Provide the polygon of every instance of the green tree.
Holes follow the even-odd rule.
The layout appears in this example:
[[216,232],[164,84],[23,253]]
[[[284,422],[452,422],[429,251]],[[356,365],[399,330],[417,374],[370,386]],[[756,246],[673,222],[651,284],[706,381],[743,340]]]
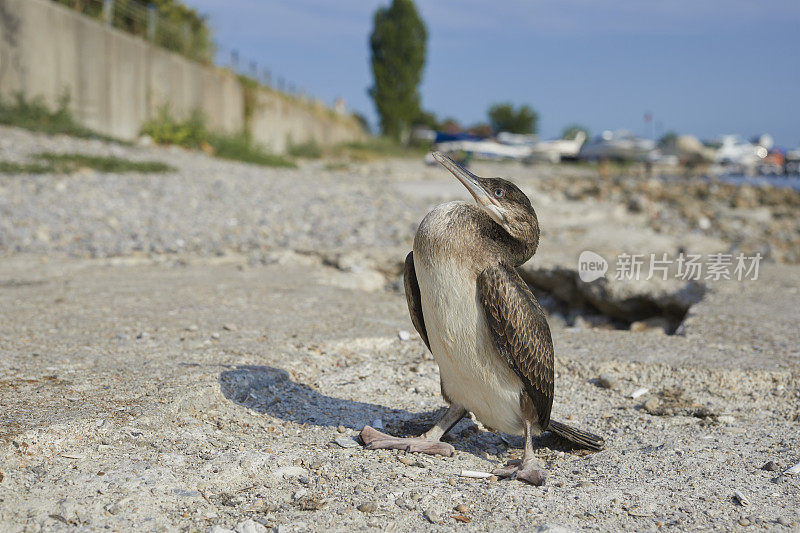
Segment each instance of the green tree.
[[532,108],[527,105],[523,105],[516,109],[509,103],[494,104],[488,111],[488,116],[492,129],[496,132],[505,132],[521,134],[529,134],[537,132],[538,115]]
[[412,0],[393,0],[391,5],[377,10],[374,17],[374,27],[370,38],[371,62],[375,84],[369,90],[380,118],[381,133],[397,140],[407,141],[411,124],[421,115],[420,98],[418,88],[421,81],[425,58],[427,34],[426,28]]
[[435,130],[439,128],[439,123],[438,119],[435,114],[436,113],[422,110],[418,115],[412,122],[412,125],[417,126],[423,126]]
[[562,139],[572,140],[576,138],[581,131],[584,135],[584,139],[589,139],[589,131],[587,128],[577,124],[573,124],[564,128],[562,132]]
[[[209,62],[213,59],[214,51],[210,28],[205,17],[179,0],[149,0],[145,3],[141,0],[115,0],[111,21],[114,26],[128,32],[144,37],[146,33],[148,16],[143,4],[148,3],[153,4],[157,12],[157,22],[155,30],[155,43],[163,47],[200,61]],[[59,3],[92,17],[100,18],[103,13],[103,2],[94,0],[55,0]]]
[[675,131],[668,131],[659,139],[658,144],[659,147],[666,147],[674,145],[677,139],[678,135]]

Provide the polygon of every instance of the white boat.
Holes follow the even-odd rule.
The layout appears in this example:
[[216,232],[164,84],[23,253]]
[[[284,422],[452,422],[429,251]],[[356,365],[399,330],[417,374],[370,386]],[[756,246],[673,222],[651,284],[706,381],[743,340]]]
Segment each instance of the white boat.
[[720,139],[720,144],[715,156],[715,163],[724,167],[734,167],[734,171],[752,172],[758,164],[768,153],[768,148],[760,145],[747,142],[735,135],[723,135]]
[[704,165],[713,162],[716,154],[715,150],[706,146],[693,135],[679,135],[659,146],[659,150],[663,156],[657,162],[663,164],[668,164],[675,165],[682,164],[691,166],[696,165]]
[[583,131],[579,131],[574,139],[561,139],[542,141],[533,145],[527,161],[545,161],[553,163],[557,163],[565,159],[573,159],[577,157],[586,139],[586,135]]
[[645,161],[657,158],[656,143],[649,139],[639,138],[624,130],[611,131],[607,130],[598,137],[582,146],[578,155],[580,159],[591,160],[609,159],[616,160]]
[[466,152],[479,159],[507,159],[520,160],[530,156],[531,147],[523,145],[510,145],[498,142],[490,139],[484,140],[463,140],[451,141],[435,144],[436,150],[446,153],[461,152]]
[[445,138],[436,143],[436,150],[446,153],[463,152],[470,154],[475,158],[484,159],[504,159],[521,160],[529,156],[536,139],[534,135],[520,135],[500,132],[496,139],[488,138],[477,138],[465,135],[442,136]]

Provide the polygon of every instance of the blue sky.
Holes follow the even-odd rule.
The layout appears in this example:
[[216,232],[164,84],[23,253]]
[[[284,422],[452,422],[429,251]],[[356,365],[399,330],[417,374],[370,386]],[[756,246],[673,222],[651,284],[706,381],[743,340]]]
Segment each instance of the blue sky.
[[[730,132],[747,137],[768,131],[781,146],[800,146],[800,1],[794,0],[470,0],[418,0],[417,4],[429,30],[428,55],[421,92],[424,107],[443,117],[451,116],[466,124],[486,121],[486,109],[494,102],[528,103],[540,113],[540,134],[545,137],[558,136],[565,125],[579,122],[595,133],[617,127],[645,135],[644,114],[650,111],[661,131],[674,130],[707,138]],[[209,17],[220,51],[219,62],[227,63],[232,49],[238,50],[242,62],[254,61],[314,96],[330,103],[338,96],[375,123],[377,114],[365,90],[372,84],[367,42],[375,9],[390,0],[184,0]]]

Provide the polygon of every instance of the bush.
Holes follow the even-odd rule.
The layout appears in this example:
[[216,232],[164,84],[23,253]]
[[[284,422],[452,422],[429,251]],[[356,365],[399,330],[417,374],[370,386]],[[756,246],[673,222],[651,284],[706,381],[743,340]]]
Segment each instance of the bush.
[[179,121],[173,119],[167,107],[160,109],[156,117],[143,125],[142,133],[150,136],[157,144],[171,144],[194,149],[201,148],[221,158],[240,161],[265,166],[294,167],[292,162],[280,156],[269,152],[259,145],[253,142],[251,137],[245,133],[231,134],[218,134],[210,133],[205,126],[205,122],[201,113],[194,111],[187,120]]
[[51,111],[41,98],[26,100],[22,94],[15,95],[13,103],[0,100],[0,124],[18,127],[53,135],[62,134],[84,138],[98,138],[108,140],[114,140],[109,137],[98,134],[87,128],[78,124],[74,119],[69,109],[70,97],[68,93],[64,93],[59,100],[58,106],[55,111]]
[[322,158],[323,152],[319,145],[314,140],[306,143],[296,145],[292,145],[289,149],[290,156],[311,159],[317,159]]
[[265,166],[294,168],[295,164],[279,155],[271,153],[265,150],[260,146],[252,142],[249,136],[242,134],[211,136],[206,140],[214,149],[217,157]]
[[177,121],[172,118],[167,107],[162,107],[158,112],[155,118],[148,121],[142,126],[142,133],[151,137],[156,144],[171,144],[193,148],[198,148],[200,144],[207,136],[203,118],[201,113],[197,111],[193,112],[187,120]]

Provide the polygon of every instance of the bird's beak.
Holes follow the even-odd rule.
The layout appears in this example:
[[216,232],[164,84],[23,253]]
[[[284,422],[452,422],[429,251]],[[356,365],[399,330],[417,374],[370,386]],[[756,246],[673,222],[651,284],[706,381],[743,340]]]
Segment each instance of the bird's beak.
[[432,152],[434,158],[454,175],[468,190],[482,209],[501,226],[506,227],[506,220],[500,205],[494,199],[490,192],[486,190],[480,182],[478,177],[454,161],[449,157],[440,152]]

